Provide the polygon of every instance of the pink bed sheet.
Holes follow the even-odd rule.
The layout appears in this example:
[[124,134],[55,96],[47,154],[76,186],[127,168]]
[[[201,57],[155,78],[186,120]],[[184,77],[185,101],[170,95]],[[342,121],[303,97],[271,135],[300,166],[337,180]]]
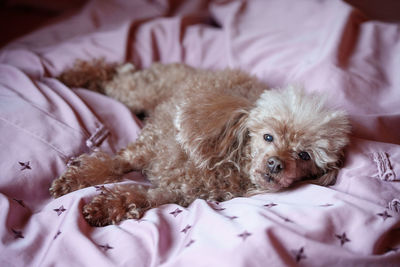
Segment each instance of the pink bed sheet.
[[[341,1],[298,0],[260,1],[133,1],[112,0],[108,1],[90,1],[77,13],[13,42],[0,50],[0,266],[298,266],[400,266],[400,25],[367,20],[360,13]],[[121,104],[104,96],[81,89],[69,89],[53,78],[77,59],[101,58],[111,62],[129,60],[139,67],[147,67],[153,62],[182,62],[198,67],[216,69],[229,67],[240,68],[256,75],[274,88],[294,83],[302,85],[309,91],[318,91],[328,96],[330,105],[348,110],[353,126],[351,144],[347,150],[345,163],[334,186],[326,187],[306,185],[281,193],[265,194],[218,203],[196,200],[188,209],[172,204],[149,210],[141,220],[128,220],[116,225],[99,228],[90,228],[81,215],[81,206],[99,191],[96,187],[80,190],[54,200],[47,192],[51,181],[63,172],[69,160],[97,148],[113,153],[135,139],[140,131],[138,120]],[[141,178],[124,183],[145,182]]]

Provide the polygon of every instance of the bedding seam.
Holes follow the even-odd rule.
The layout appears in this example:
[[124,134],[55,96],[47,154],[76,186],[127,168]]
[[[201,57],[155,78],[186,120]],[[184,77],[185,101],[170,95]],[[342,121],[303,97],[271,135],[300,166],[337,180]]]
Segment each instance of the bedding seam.
[[32,133],[24,128],[19,126],[20,125],[15,124],[8,120],[0,116],[0,120],[4,121],[4,122],[9,124],[20,130],[21,130],[31,136],[49,146],[59,153],[66,159],[68,158],[66,154],[64,152],[54,145],[48,142],[42,138]]

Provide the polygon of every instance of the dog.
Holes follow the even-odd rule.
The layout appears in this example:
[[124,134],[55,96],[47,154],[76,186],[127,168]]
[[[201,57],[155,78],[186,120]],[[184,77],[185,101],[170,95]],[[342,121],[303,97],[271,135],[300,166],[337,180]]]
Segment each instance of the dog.
[[137,70],[132,64],[108,65],[102,61],[90,62],[79,62],[60,76],[60,80],[71,87],[84,87],[103,93],[124,103],[132,112],[146,114],[144,126],[137,140],[114,155],[98,151],[79,156],[60,177],[54,180],[50,188],[51,195],[57,197],[85,187],[121,181],[126,173],[133,171],[142,171],[151,183],[150,187],[128,184],[120,184],[110,188],[106,188],[83,207],[83,215],[91,226],[103,226],[117,223],[126,219],[140,219],[147,210],[164,204],[173,203],[186,207],[197,199],[219,202],[242,196],[246,197],[265,192],[276,192],[306,180],[312,183],[324,186],[334,183],[344,155],[344,149],[349,142],[350,124],[345,112],[327,108],[321,96],[307,94],[300,88],[270,89],[255,77],[239,70],[228,69],[217,71],[196,69],[183,64],[153,64],[149,69]]

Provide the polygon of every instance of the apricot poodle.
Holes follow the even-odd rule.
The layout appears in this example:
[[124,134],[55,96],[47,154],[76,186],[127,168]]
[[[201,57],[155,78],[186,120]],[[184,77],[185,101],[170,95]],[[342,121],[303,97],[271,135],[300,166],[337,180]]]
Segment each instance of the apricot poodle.
[[350,127],[348,119],[344,112],[326,108],[320,96],[305,94],[300,88],[270,89],[256,78],[238,70],[228,70],[216,71],[195,69],[182,64],[154,64],[149,69],[136,70],[132,64],[108,65],[101,61],[90,62],[79,62],[60,76],[60,80],[72,87],[84,87],[99,91],[124,103],[134,112],[146,114],[145,124],[138,139],[113,156],[100,151],[82,155],[57,179],[53,181],[49,192],[56,198],[78,189],[99,184],[119,182],[125,174],[134,170],[141,170],[151,183],[151,187],[128,184],[120,184],[108,189],[93,198],[83,209],[84,218],[94,227],[117,223],[125,219],[140,218],[148,209],[169,203],[187,206],[198,198],[215,201],[224,201],[235,197],[252,195],[263,192],[273,192],[286,188],[299,181],[306,180],[319,185],[327,185],[334,182],[348,138]]

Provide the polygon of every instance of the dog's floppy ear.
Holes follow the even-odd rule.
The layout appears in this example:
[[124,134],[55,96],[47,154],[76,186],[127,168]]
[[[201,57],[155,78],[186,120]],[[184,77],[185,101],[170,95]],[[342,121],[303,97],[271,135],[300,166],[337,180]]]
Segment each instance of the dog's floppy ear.
[[197,96],[189,101],[178,107],[177,116],[175,122],[175,126],[178,132],[177,136],[177,140],[195,163],[199,167],[211,169],[225,162],[236,163],[248,136],[247,130],[245,122],[248,116],[248,111],[251,105],[249,101],[242,97],[208,92],[207,94]]
[[344,150],[349,142],[349,134],[351,131],[351,127],[350,122],[346,113],[342,111],[337,111],[332,113],[323,120],[318,130],[319,138],[315,143],[318,146],[315,150],[316,161],[324,172],[321,176],[313,181],[313,183],[325,186],[334,184],[340,168],[343,166],[344,160]]
[[316,179],[312,180],[311,183],[323,186],[333,185],[336,181],[337,176],[339,171],[335,167],[335,169],[330,170],[325,173]]

